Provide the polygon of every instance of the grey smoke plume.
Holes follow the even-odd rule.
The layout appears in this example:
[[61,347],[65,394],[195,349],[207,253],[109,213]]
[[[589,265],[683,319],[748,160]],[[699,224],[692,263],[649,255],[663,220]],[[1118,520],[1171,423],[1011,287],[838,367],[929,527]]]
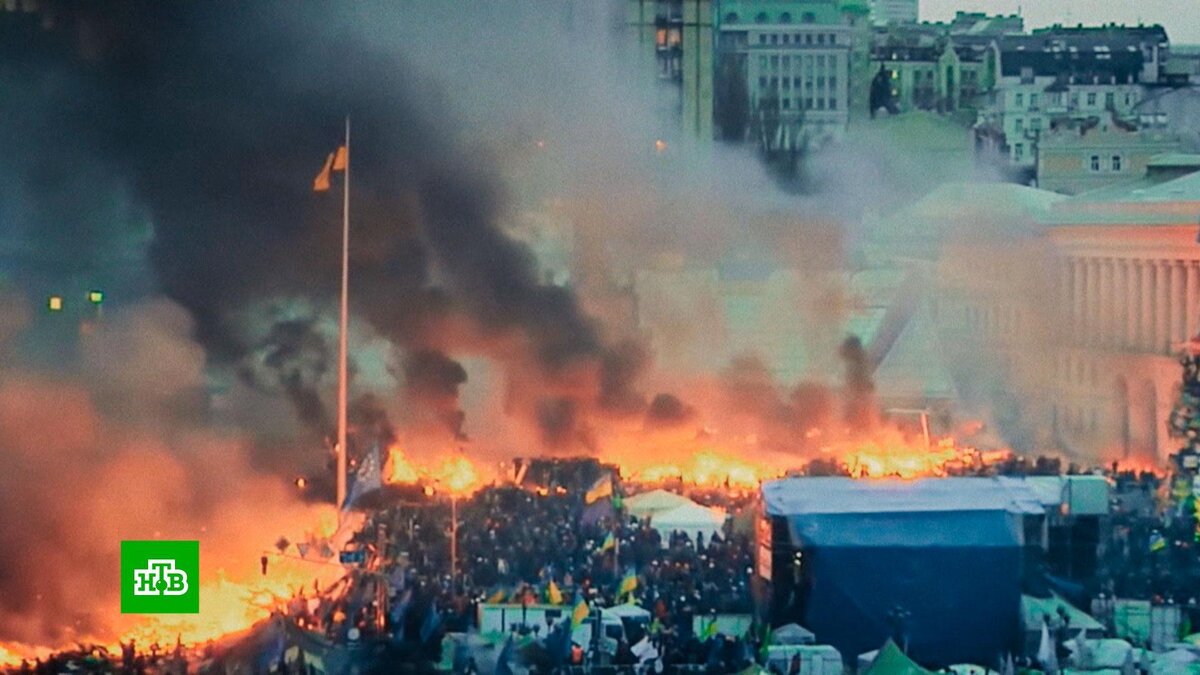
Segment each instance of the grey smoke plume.
[[[23,60],[28,72],[53,73],[68,87],[49,80],[24,81],[3,111],[28,148],[116,180],[154,225],[150,257],[161,289],[193,314],[197,336],[213,361],[237,362],[258,353],[257,370],[242,370],[251,382],[286,392],[302,417],[319,427],[328,424],[315,384],[328,368],[328,350],[306,322],[289,319],[268,332],[264,343],[247,344],[237,324],[244,311],[263,297],[301,297],[324,303],[335,297],[339,262],[338,193],[312,194],[311,179],[325,154],[340,142],[343,115],[352,117],[354,313],[403,349],[451,351],[468,345],[537,373],[524,381],[545,387],[532,400],[568,398],[579,416],[615,411],[639,413],[645,404],[633,385],[644,362],[625,347],[610,347],[568,289],[540,284],[529,250],[505,236],[499,225],[511,206],[495,155],[462,142],[457,121],[441,90],[428,84],[405,58],[363,35],[368,26],[400,22],[435,10],[408,3],[366,2],[349,12],[323,3],[162,2],[123,0],[100,7],[51,2],[54,30],[42,30],[34,19],[2,21],[5,55]],[[31,176],[22,182],[28,200],[44,209],[54,206],[61,241],[99,236],[93,219],[57,218],[63,208],[91,212],[92,190],[61,191],[53,179]],[[522,355],[492,348],[498,342],[521,344]],[[48,110],[54,110],[51,124],[37,123]],[[514,411],[537,420],[535,410]]]

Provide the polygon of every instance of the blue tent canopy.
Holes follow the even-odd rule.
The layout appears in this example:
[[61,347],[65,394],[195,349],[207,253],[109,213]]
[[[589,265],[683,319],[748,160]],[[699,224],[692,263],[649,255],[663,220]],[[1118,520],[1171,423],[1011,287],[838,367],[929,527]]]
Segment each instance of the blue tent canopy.
[[1019,642],[1023,516],[1045,513],[1033,492],[1026,487],[987,478],[955,478],[908,481],[872,481],[843,478],[797,478],[766,483],[762,490],[765,513],[785,521],[789,542],[773,542],[800,550],[804,581],[798,621],[814,632],[819,642],[831,644],[843,653],[856,654],[873,649],[897,632],[894,611],[898,606],[908,614],[902,625],[911,655],[923,664],[940,665],[963,662],[991,663]]

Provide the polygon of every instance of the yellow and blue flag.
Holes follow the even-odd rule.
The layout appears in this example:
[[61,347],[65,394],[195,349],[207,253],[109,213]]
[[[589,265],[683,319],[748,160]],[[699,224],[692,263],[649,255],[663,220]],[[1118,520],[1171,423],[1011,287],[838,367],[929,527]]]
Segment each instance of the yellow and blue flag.
[[587,604],[582,597],[578,597],[575,606],[572,611],[571,620],[572,628],[575,628],[582,624],[589,614],[590,610]]
[[618,599],[634,592],[638,585],[638,580],[636,575],[631,568],[621,580],[618,589]]

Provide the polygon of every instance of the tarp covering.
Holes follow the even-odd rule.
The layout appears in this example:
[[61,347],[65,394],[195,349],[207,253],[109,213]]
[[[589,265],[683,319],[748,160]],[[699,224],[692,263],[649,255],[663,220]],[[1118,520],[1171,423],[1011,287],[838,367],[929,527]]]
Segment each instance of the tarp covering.
[[1061,619],[1058,615],[1059,608],[1063,609],[1069,618],[1069,626],[1071,630],[1076,631],[1082,629],[1089,632],[1105,630],[1105,626],[1091,616],[1075,607],[1060,596],[1053,594],[1048,598],[1039,598],[1027,595],[1023,595],[1021,599],[1021,612],[1023,624],[1026,630],[1040,630],[1045,617],[1049,615],[1051,628],[1057,628],[1061,623]]
[[658,531],[664,544],[667,545],[671,533],[677,531],[686,533],[694,542],[698,534],[703,535],[706,541],[711,541],[714,534],[720,532],[725,519],[725,513],[708,508],[693,502],[689,502],[669,510],[658,512],[651,517],[651,526]]
[[1044,513],[1036,495],[1028,487],[1006,484],[991,478],[954,478],[907,481],[866,481],[841,478],[799,478],[769,482],[762,487],[766,513],[785,519],[791,545],[802,551],[803,587],[788,616],[775,616],[776,621],[797,620],[816,634],[817,642],[831,644],[843,653],[862,654],[895,634],[896,626],[891,616],[898,606],[908,614],[902,623],[911,657],[935,667],[958,663],[991,663],[1020,644],[1022,515]]
[[681,495],[660,489],[656,489],[651,491],[639,494],[626,498],[623,502],[623,507],[629,514],[639,518],[645,518],[650,517],[659,512],[669,510],[685,504],[694,503],[689,499]]
[[771,644],[776,645],[799,645],[814,644],[815,640],[814,634],[810,631],[794,623],[790,623],[773,630],[771,634]]
[[889,639],[886,644],[881,648],[872,663],[860,675],[932,675],[932,672],[920,666],[901,651],[899,647]]

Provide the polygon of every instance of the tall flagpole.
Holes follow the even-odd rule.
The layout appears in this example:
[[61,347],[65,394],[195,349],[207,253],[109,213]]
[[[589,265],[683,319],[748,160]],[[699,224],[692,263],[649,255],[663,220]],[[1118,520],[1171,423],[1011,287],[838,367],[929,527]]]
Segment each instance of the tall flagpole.
[[337,429],[337,503],[339,525],[341,524],[347,492],[347,383],[348,369],[347,365],[348,339],[348,276],[350,161],[350,120],[347,114],[345,121],[345,141],[346,163],[343,173],[344,188],[343,193],[342,262],[341,275],[338,372]]

